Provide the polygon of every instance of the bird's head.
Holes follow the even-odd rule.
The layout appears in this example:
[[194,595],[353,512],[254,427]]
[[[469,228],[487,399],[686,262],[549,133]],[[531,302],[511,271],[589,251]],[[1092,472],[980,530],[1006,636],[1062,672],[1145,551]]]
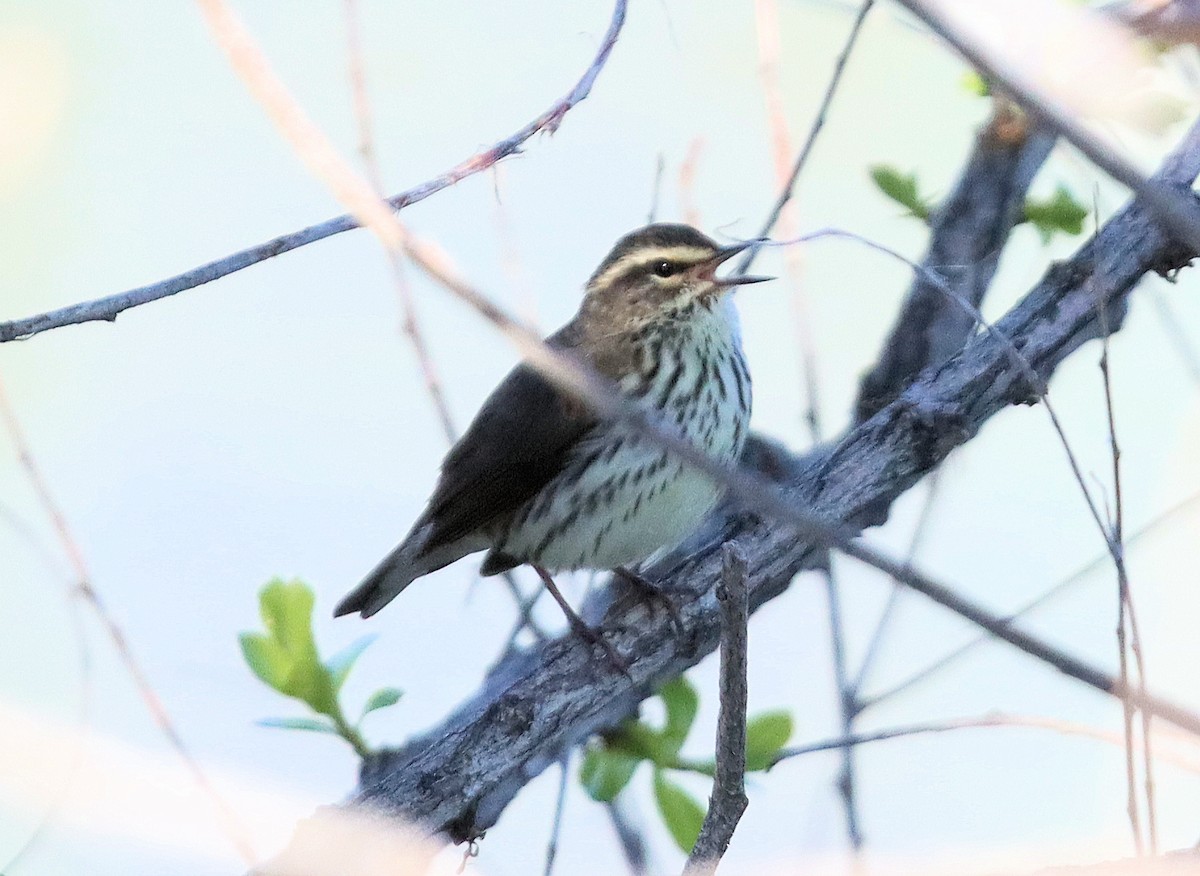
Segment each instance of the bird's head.
[[751,246],[752,242],[723,247],[689,225],[660,223],[646,226],[622,237],[588,280],[582,312],[585,317],[620,331],[635,329],[648,324],[685,319],[701,310],[710,310],[724,294],[736,286],[766,281],[773,278],[753,276],[716,277],[716,270],[727,260]]

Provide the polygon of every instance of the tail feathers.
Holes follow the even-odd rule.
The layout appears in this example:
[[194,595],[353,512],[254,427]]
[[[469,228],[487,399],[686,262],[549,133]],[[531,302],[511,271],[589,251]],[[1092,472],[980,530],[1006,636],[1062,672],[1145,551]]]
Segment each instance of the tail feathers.
[[425,571],[415,565],[404,554],[404,544],[385,559],[353,590],[340,601],[333,612],[337,618],[357,611],[364,619],[374,615]]
[[414,580],[487,546],[487,542],[478,536],[469,536],[451,544],[439,546],[428,552],[423,551],[427,533],[423,528],[413,533],[370,572],[360,584],[340,601],[333,612],[338,617],[357,612],[364,618],[372,617],[411,584]]

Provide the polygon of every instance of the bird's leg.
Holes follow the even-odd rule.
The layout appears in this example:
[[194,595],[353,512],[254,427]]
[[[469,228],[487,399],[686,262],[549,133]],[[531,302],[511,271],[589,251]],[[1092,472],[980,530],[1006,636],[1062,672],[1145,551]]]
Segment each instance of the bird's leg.
[[612,570],[614,575],[623,580],[637,590],[647,602],[660,604],[670,616],[675,634],[679,638],[683,638],[685,631],[681,615],[678,608],[668,594],[661,588],[650,581],[641,574],[626,567],[617,567]]
[[629,664],[603,636],[600,632],[588,626],[570,605],[561,593],[550,574],[545,568],[531,564],[541,579],[546,588],[563,612],[574,634],[588,643],[602,647],[610,661],[624,675],[629,675]]

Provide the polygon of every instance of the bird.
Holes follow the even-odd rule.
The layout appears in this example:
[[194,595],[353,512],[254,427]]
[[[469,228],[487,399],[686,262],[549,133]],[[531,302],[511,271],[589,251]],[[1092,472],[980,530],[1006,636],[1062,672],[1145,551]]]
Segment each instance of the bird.
[[[647,584],[634,567],[682,542],[701,522],[722,495],[719,485],[629,426],[597,417],[584,403],[527,364],[519,364],[498,385],[445,458],[429,503],[403,540],[335,608],[334,616],[376,614],[415,580],[471,554],[487,550],[479,572],[485,578],[524,565],[533,566],[575,626],[579,621],[554,586],[552,574],[583,569],[616,571],[635,584]],[[545,341],[550,347],[573,354],[610,379],[624,396],[673,425],[685,439],[720,463],[738,460],[747,437],[753,392],[731,289],[774,278],[749,276],[716,277],[717,268],[755,241],[722,246],[690,225],[656,222],[620,237],[587,281],[578,313]]]

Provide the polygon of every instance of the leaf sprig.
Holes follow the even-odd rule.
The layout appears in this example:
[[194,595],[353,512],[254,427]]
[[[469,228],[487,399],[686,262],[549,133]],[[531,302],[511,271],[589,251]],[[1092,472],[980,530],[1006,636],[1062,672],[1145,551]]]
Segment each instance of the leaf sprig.
[[393,687],[382,688],[369,697],[356,721],[351,723],[345,716],[339,697],[343,685],[356,660],[374,639],[374,635],[363,637],[322,663],[313,635],[311,621],[315,597],[310,587],[302,581],[273,579],[259,593],[260,612],[266,632],[244,632],[239,637],[244,658],[251,669],[265,684],[287,697],[303,702],[318,717],[271,718],[259,722],[262,726],[327,733],[342,737],[361,758],[372,754],[360,731],[362,720],[370,713],[397,704],[403,692]]
[[[1059,184],[1051,197],[1042,200],[1027,198],[1023,206],[1022,217],[1018,224],[1029,223],[1036,230],[1044,245],[1049,243],[1057,234],[1076,235],[1081,234],[1088,210],[1078,202],[1066,186]],[[907,210],[906,215],[918,219],[927,224],[938,207],[934,201],[921,193],[916,172],[904,173],[890,165],[875,165],[870,170],[872,179],[883,194]]]
[[[691,772],[713,777],[715,761],[686,759],[679,756],[698,711],[699,699],[695,688],[682,676],[664,685],[657,693],[665,708],[665,721],[660,729],[638,719],[630,719],[615,731],[596,740],[586,747],[580,771],[580,780],[588,794],[597,801],[610,802],[628,785],[639,766],[645,761],[652,766],[652,787],[657,807],[667,829],[685,855],[695,845],[707,808],[671,777],[671,772]],[[754,715],[747,722],[746,768],[748,772],[766,770],[791,736],[793,725],[791,715],[783,711],[771,711]]]

